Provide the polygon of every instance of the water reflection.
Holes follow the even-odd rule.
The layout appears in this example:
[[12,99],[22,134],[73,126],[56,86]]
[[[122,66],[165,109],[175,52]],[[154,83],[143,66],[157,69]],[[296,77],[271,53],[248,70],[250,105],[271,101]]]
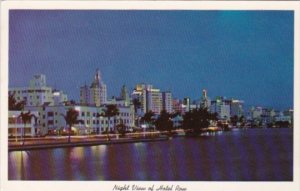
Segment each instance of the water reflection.
[[285,181],[291,181],[293,173],[293,134],[291,129],[274,129],[270,130],[255,130],[239,131],[219,134],[197,138],[175,138],[169,141],[112,145],[105,145],[86,147],[65,148],[16,152],[9,152],[9,179],[12,180],[171,180],[224,181],[228,180],[233,181],[272,181],[276,180]]
[[16,180],[22,179],[26,179],[26,175],[25,173],[27,172],[26,168],[28,164],[28,153],[25,151],[22,151],[18,152],[14,152],[9,155],[9,161],[13,162],[12,163],[12,165],[8,167],[12,168],[8,170],[12,170],[16,172],[13,177],[13,179],[18,179]]

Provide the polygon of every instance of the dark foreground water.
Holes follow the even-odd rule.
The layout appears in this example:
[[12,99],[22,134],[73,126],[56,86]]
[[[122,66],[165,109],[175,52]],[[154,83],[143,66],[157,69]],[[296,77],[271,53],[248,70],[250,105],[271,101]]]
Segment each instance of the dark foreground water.
[[210,136],[195,138],[174,138],[168,141],[145,143],[137,143],[113,145],[105,145],[86,147],[65,148],[42,150],[9,152],[9,179],[12,180],[163,180],[224,181],[293,181],[293,129],[248,129],[221,133],[214,136]]

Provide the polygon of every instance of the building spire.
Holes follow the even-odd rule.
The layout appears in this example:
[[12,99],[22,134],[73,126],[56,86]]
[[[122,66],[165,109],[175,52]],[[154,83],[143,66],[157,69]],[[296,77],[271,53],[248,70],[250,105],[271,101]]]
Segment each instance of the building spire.
[[207,93],[206,89],[203,89],[202,92],[202,96],[203,98],[207,98]]
[[94,79],[94,80],[91,85],[91,87],[96,88],[94,87],[99,87],[100,85],[101,77],[100,76],[100,72],[98,68],[96,71],[96,73]]
[[100,82],[100,72],[98,68],[96,70],[95,78],[95,82],[99,84]]

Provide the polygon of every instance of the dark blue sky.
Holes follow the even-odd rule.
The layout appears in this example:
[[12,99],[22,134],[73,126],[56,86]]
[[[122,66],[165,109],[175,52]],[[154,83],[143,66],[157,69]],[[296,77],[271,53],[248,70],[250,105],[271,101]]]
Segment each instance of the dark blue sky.
[[46,74],[48,84],[66,92],[71,99],[79,100],[79,87],[86,83],[90,84],[96,69],[100,69],[104,81],[107,85],[109,97],[113,95],[119,95],[120,89],[124,83],[131,90],[138,82],[150,83],[162,90],[171,90],[175,98],[182,98],[187,96],[193,99],[199,99],[203,88],[207,88],[209,97],[221,96],[232,97],[244,100],[247,105],[258,105],[285,109],[293,106],[293,75],[294,15],[292,11],[54,11],[45,11],[15,10],[10,12],[10,22],[9,87],[22,86],[27,86],[33,75],[41,73]]

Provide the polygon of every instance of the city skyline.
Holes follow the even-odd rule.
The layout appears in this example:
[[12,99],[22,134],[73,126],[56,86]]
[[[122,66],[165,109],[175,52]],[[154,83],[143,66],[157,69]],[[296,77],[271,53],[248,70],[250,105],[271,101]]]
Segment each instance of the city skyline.
[[[72,99],[79,100],[80,87],[91,82],[93,78],[95,69],[100,68],[103,81],[107,84],[108,97],[119,95],[123,83],[131,90],[138,83],[149,83],[162,90],[172,92],[175,98],[191,97],[192,100],[200,99],[202,90],[207,88],[209,97],[213,99],[217,96],[231,97],[243,100],[250,105],[259,105],[281,109],[293,107],[293,12],[287,11],[29,11],[15,10],[10,12],[10,56],[9,87],[27,86],[30,78],[37,73],[44,73],[48,78],[47,84],[63,91]],[[13,77],[22,74],[22,79]]]

